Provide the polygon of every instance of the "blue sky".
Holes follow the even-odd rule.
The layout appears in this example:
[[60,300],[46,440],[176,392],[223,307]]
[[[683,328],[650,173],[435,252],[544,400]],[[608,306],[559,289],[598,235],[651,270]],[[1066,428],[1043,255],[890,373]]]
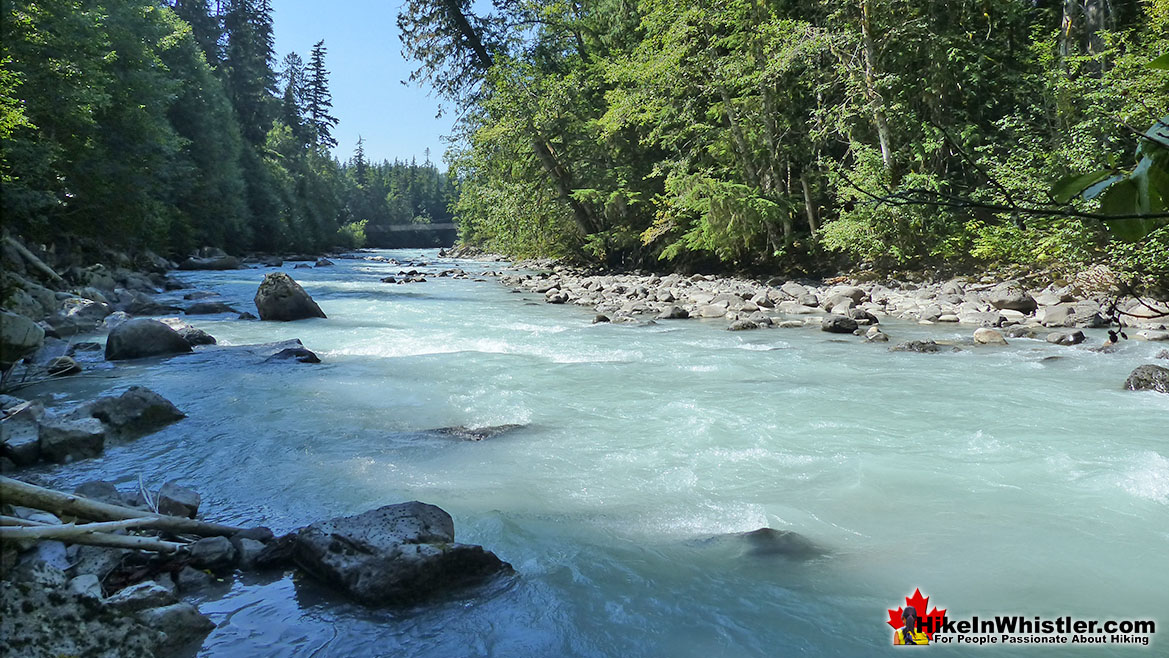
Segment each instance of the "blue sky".
[[446,148],[443,136],[451,133],[453,113],[434,119],[440,103],[426,90],[413,85],[402,85],[414,67],[402,59],[396,19],[401,2],[396,0],[337,0],[330,2],[315,0],[274,0],[272,4],[277,62],[288,52],[295,51],[307,61],[312,44],[323,38],[327,49],[326,60],[334,106],[333,114],[340,120],[333,134],[339,142],[335,154],[344,161],[351,157],[359,134],[364,138],[367,157],[373,161],[417,158],[421,164],[426,147],[431,150],[431,160],[442,167],[442,155]]

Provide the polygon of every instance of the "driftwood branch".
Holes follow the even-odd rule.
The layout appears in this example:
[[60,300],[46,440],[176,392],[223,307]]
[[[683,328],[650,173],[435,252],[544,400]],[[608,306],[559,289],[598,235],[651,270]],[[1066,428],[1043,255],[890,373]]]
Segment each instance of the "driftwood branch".
[[130,519],[147,519],[139,527],[161,530],[178,534],[191,534],[201,536],[230,536],[243,530],[241,528],[166,515],[105,503],[74,494],[67,494],[23,482],[7,477],[0,476],[0,499],[8,504],[24,506],[50,512],[59,516],[64,515],[96,521],[120,521]]
[[63,282],[62,277],[40,259],[32,253],[18,241],[10,237],[5,236],[3,241],[17,251],[27,264],[31,266],[36,270],[55,282]]
[[[166,541],[151,537],[112,534],[103,532],[95,532],[84,526],[69,525],[46,525],[27,527],[0,526],[0,541],[27,541],[56,540],[68,543],[155,551],[167,553],[175,552],[187,546],[185,543]],[[106,524],[87,524],[91,525],[108,525]]]

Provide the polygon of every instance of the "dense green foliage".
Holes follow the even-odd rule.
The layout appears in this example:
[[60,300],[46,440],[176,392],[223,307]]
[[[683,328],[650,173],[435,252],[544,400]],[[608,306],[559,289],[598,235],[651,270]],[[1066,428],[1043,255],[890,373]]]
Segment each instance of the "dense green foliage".
[[179,255],[201,246],[219,246],[235,252],[321,249],[337,245],[359,246],[363,239],[361,220],[407,223],[418,217],[442,217],[448,200],[443,177],[431,169],[382,164],[359,176],[329,155],[334,125],[323,41],[313,47],[307,67],[295,52],[285,57],[279,75],[274,69],[271,11],[269,0],[174,0],[173,7],[146,0],[4,0],[0,55],[0,135],[4,229],[39,242],[53,243],[65,236],[93,238],[108,246],[148,248]]
[[[1141,133],[1169,109],[1169,75],[1147,64],[1169,49],[1169,1],[1120,3],[1080,0],[1044,4],[1018,0],[850,0],[846,2],[773,0],[679,3],[664,0],[496,3],[490,15],[466,0],[407,0],[399,18],[405,54],[420,63],[414,79],[431,85],[461,111],[462,146],[450,154],[459,194],[455,208],[462,240],[515,255],[551,255],[629,264],[668,260],[679,266],[705,262],[737,267],[828,269],[852,263],[904,268],[938,263],[1070,268],[1092,260],[1154,261],[1166,251],[1167,229],[1134,231],[1122,221],[1100,221],[1094,214],[1124,214],[1092,197],[1053,199],[1052,184],[1070,174],[1131,169]],[[1155,202],[1132,212],[1165,213]]]

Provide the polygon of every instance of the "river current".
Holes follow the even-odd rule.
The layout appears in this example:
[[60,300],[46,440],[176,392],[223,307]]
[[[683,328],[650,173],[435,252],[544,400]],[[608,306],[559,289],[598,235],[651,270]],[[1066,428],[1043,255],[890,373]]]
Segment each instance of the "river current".
[[[1152,645],[993,649],[995,655],[1153,655],[1169,645],[1169,396],[1121,390],[1126,375],[1165,346],[1126,340],[1114,355],[1017,338],[1008,347],[935,354],[890,353],[886,346],[801,328],[728,333],[724,321],[663,321],[652,325],[592,324],[592,309],[542,304],[542,295],[513,293],[496,281],[441,278],[401,286],[379,282],[400,266],[346,258],[330,268],[290,271],[330,317],[291,323],[240,321],[226,315],[184,318],[229,346],[297,338],[322,358],[322,365],[270,364],[214,352],[123,364],[51,389],[64,402],[135,383],[157,390],[190,417],[137,442],[109,446],[104,457],[46,471],[49,482],[64,487],[99,478],[132,487],[175,479],[201,493],[206,519],[271,527],[279,534],[321,519],[414,499],[438,505],[453,514],[458,542],[481,544],[515,566],[518,576],[457,599],[408,610],[371,610],[345,601],[292,574],[236,578],[202,597],[199,607],[217,623],[198,656],[703,656],[867,655],[892,651],[887,609],[900,607],[916,588],[952,615],[1154,619],[1166,625]],[[798,532],[827,549],[811,561],[750,555],[734,542],[709,542],[710,537],[764,527]],[[244,311],[268,269],[177,274]],[[966,339],[973,328],[889,322],[882,327],[894,339]],[[380,255],[428,264],[423,274],[456,266],[477,272],[499,264],[437,259],[434,251],[392,251]],[[458,441],[426,430],[522,424],[521,428],[484,441]],[[968,648],[931,647],[942,654],[978,653]]]

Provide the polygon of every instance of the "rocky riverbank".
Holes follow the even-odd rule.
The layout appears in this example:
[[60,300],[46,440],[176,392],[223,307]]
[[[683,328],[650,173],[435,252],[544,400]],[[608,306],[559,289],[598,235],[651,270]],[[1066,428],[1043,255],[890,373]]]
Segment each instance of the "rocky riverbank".
[[[829,281],[771,279],[767,282],[715,275],[599,273],[545,261],[516,263],[512,272],[499,275],[500,282],[516,291],[542,294],[547,304],[572,304],[594,309],[594,322],[662,322],[696,318],[724,323],[732,331],[813,326],[830,333],[861,335],[866,342],[888,342],[891,338],[881,330],[881,321],[892,318],[924,325],[972,327],[971,345],[1004,345],[1012,338],[1042,339],[1058,345],[1079,345],[1087,340],[1084,329],[1108,329],[1108,339],[1090,348],[1107,352],[1117,340],[1169,341],[1169,301],[1120,296],[1110,273],[1097,267],[1064,284],[1032,288],[1020,282],[964,277],[937,282],[916,282],[892,279],[880,282],[865,282],[841,278]],[[1129,389],[1169,392],[1169,369],[1151,363],[1136,370],[1124,384]],[[937,352],[941,349],[935,341],[896,342],[890,351]]]
[[[112,482],[87,482],[68,495],[45,490],[27,499],[27,488],[38,489],[27,481],[3,479],[0,539],[0,647],[23,656],[162,656],[197,646],[216,625],[188,599],[245,571],[298,571],[364,604],[400,606],[420,602],[512,572],[511,566],[480,546],[456,543],[452,518],[440,508],[417,502],[388,505],[359,515],[318,521],[277,538],[268,528],[234,528],[201,522],[200,495],[174,481],[155,489],[119,490]],[[263,345],[219,346],[215,338],[191,326],[178,315],[222,314],[257,321],[253,314],[210,299],[214,294],[199,290],[184,295],[185,308],[157,301],[154,295],[183,288],[170,269],[238,269],[249,263],[208,249],[179,264],[160,262],[152,273],[92,266],[61,275],[14,241],[6,252],[3,354],[4,383],[13,387],[110,367],[113,363],[146,358],[163,358],[211,350],[258,362],[320,363],[320,358],[295,340]],[[188,416],[154,391],[133,386],[113,390],[89,402],[62,406],[49,401],[0,394],[0,471],[16,475],[31,466],[100,458],[108,442],[129,442]],[[309,294],[285,272],[271,272],[258,287],[254,300],[260,320],[285,322],[326,316]],[[75,337],[108,331],[105,346]],[[333,267],[328,259],[316,259],[310,267]],[[259,263],[268,267],[282,267],[280,259]]]

